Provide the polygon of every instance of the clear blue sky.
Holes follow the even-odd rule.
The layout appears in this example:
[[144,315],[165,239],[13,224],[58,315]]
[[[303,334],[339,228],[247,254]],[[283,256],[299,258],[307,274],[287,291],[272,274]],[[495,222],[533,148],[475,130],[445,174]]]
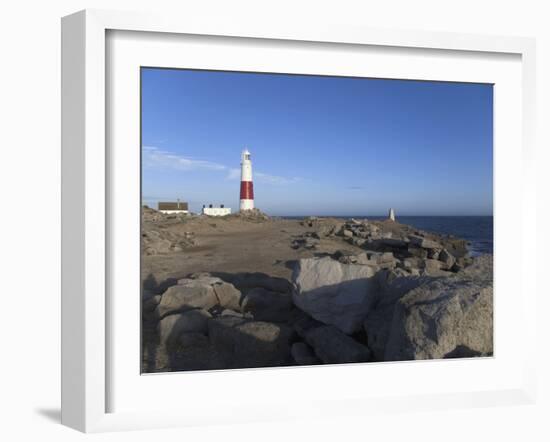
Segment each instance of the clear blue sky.
[[491,85],[433,82],[197,71],[143,68],[142,74],[142,202],[156,208],[157,201],[179,199],[190,202],[191,211],[199,211],[203,204],[224,204],[238,211],[240,154],[245,146],[252,152],[256,207],[272,215],[382,215],[392,206],[398,215],[491,215],[493,203],[493,123],[493,89]]

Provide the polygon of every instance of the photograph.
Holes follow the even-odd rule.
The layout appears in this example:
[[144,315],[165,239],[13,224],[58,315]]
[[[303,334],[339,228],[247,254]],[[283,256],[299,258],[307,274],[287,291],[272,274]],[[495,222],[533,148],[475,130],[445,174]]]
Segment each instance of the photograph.
[[493,357],[493,84],[281,73],[140,67],[141,164],[141,229],[140,233],[141,373],[217,370]]

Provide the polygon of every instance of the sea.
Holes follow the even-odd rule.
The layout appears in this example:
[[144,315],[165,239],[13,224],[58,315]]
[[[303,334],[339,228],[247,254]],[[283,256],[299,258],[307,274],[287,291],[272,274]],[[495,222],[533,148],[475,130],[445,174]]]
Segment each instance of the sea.
[[[481,254],[493,254],[493,216],[397,216],[396,220],[401,223],[413,226],[418,229],[439,234],[449,234],[469,241],[469,251],[472,256],[477,256]],[[384,216],[333,216],[337,218],[346,218],[380,220],[388,218]],[[299,219],[307,217],[289,217],[283,218]]]

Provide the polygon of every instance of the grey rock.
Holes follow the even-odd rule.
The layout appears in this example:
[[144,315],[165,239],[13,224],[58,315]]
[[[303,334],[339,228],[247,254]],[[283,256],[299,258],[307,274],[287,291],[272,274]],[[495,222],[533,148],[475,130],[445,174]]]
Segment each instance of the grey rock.
[[251,313],[254,318],[261,321],[282,322],[286,321],[290,315],[290,311],[294,308],[291,294],[270,291],[260,287],[247,292],[243,299],[242,306],[242,311]]
[[304,247],[308,249],[311,249],[316,247],[320,244],[320,240],[316,238],[312,237],[307,237],[306,239],[305,237]]
[[[294,331],[304,340],[308,331],[314,328],[325,326],[325,324],[312,318],[308,314],[303,313],[302,317],[295,321],[294,321],[293,325]],[[296,310],[301,311],[302,310]]]
[[382,238],[375,241],[375,245],[381,248],[387,247],[394,248],[405,248],[409,245],[407,241],[403,239],[393,238]]
[[461,273],[462,274],[468,277],[474,278],[477,280],[492,282],[493,278],[493,255],[482,255],[472,259],[464,260],[466,266]]
[[345,229],[344,229],[342,233],[344,237],[348,237],[349,238],[353,237],[353,232],[351,230]]
[[360,362],[368,362],[370,359],[370,352],[367,347],[359,343],[333,326],[324,326],[311,329],[306,334],[306,342],[313,347],[315,354],[325,363],[330,364]]
[[240,318],[244,318],[244,314],[230,309],[224,309],[220,314],[220,316],[231,316]]
[[241,299],[242,297],[240,291],[235,288],[232,284],[224,282],[218,283],[212,285],[215,294],[219,304],[222,308],[229,309],[237,311],[241,309]]
[[306,344],[302,342],[295,342],[291,347],[291,354],[296,364],[301,365],[316,365],[321,363],[320,359],[316,356],[312,349]]
[[412,235],[409,238],[409,240],[412,245],[426,249],[437,249],[441,250],[443,248],[441,244],[432,240],[420,236]]
[[435,259],[427,259],[423,260],[423,267],[426,271],[427,273],[440,271],[443,265],[444,264],[440,261]]
[[450,357],[465,353],[485,355],[493,354],[493,299],[492,280],[486,277],[475,279],[465,274],[457,277],[439,278],[418,287],[405,295],[396,303],[390,332],[386,346],[384,360],[432,359]]
[[405,258],[402,262],[402,267],[407,270],[414,269],[422,269],[425,267],[423,259],[415,257],[408,257],[410,258]]
[[359,330],[364,319],[377,297],[378,283],[373,277],[377,272],[369,266],[351,264],[347,266],[328,257],[324,258],[316,258],[300,259],[293,272],[292,279],[296,288],[293,294],[293,301],[296,306],[317,320],[330,325],[334,325],[345,333],[351,334]]
[[167,289],[162,296],[156,310],[158,317],[162,318],[166,315],[197,308],[208,310],[217,304],[218,300],[212,286],[200,283],[190,279],[191,282],[173,286]]
[[408,249],[409,253],[414,257],[417,257],[423,259],[428,257],[428,253],[427,250],[419,247],[413,246],[409,246]]
[[209,345],[209,341],[208,337],[204,334],[195,332],[184,332],[179,335],[176,342],[180,347],[187,348],[197,348],[206,347]]
[[157,327],[158,334],[161,342],[170,345],[176,341],[182,333],[187,332],[206,333],[208,329],[208,319],[212,317],[206,310],[195,309],[197,310],[189,310],[179,314],[175,314],[167,316],[160,320]]
[[292,329],[285,325],[258,321],[254,321],[228,316],[210,319],[208,323],[208,331],[210,342],[221,354],[227,368],[237,368],[287,365],[291,360],[290,351],[290,344],[293,334]]
[[292,289],[292,285],[287,279],[276,277],[272,277],[266,274],[257,272],[258,273],[244,273],[228,276],[231,280],[230,281],[235,287],[243,293],[243,294],[252,289],[259,287],[272,291],[283,293],[290,293]]
[[445,249],[443,249],[439,254],[438,260],[439,259],[444,264],[444,268],[448,269],[452,269],[452,268],[456,261],[455,257],[451,254]]
[[186,286],[195,285],[208,285],[221,284],[224,282],[220,278],[212,276],[208,273],[198,273],[193,275],[189,278],[178,279],[177,284],[180,285],[188,285]]
[[367,337],[367,344],[372,353],[372,359],[378,361],[383,361],[385,356],[385,351],[386,345],[391,328],[395,306],[399,299],[412,290],[422,285],[433,281],[434,277],[424,276],[413,276],[398,268],[394,270],[380,272],[377,276],[378,277],[382,293],[375,307],[368,314],[364,322],[364,327]]

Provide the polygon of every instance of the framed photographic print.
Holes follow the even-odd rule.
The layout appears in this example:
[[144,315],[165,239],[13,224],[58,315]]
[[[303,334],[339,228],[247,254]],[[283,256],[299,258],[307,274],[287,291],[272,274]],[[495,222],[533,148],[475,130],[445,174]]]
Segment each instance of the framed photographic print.
[[[531,39],[307,26],[298,29],[238,23],[220,24],[104,11],[84,11],[63,19],[63,423],[83,431],[156,427],[297,417],[368,413],[375,409],[400,410],[531,402],[534,377],[529,360],[535,293],[529,267],[521,265],[533,246],[533,182],[527,171],[533,142],[534,51]],[[521,240],[506,242],[508,231],[514,231]],[[517,355],[520,341],[526,353]]]

